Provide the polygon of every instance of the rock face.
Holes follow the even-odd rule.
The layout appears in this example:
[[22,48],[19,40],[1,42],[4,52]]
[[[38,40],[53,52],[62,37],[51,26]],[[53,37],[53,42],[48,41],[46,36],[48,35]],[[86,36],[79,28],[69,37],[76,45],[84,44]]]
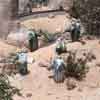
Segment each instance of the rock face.
[[6,37],[9,32],[11,28],[11,26],[10,26],[12,21],[12,17],[16,17],[15,16],[17,12],[16,10],[17,6],[17,2],[16,4],[17,0],[0,0],[0,24],[2,24],[0,27],[0,37]]
[[[18,0],[19,2],[18,2],[18,14],[23,14],[25,12],[25,10],[27,10],[30,11],[30,9],[32,8],[32,3],[31,0]],[[28,13],[30,13],[28,12]],[[26,11],[27,12],[27,11]]]
[[67,10],[72,6],[72,0],[49,0],[49,5],[51,9],[60,9],[58,8],[62,7]]
[[11,16],[10,9],[9,5],[10,7],[10,1],[12,0],[0,0],[0,22],[2,25],[0,27],[0,38],[2,35],[3,37],[5,33],[5,36],[7,34],[9,29],[8,26],[8,25],[10,21],[9,22],[10,18],[10,14]]

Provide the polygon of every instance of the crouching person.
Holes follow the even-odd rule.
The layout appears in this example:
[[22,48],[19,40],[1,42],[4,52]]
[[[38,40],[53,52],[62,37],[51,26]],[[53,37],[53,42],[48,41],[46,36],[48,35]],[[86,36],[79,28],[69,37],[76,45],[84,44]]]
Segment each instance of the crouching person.
[[79,40],[81,31],[81,25],[80,20],[75,20],[77,21],[72,21],[71,34],[71,36],[72,42],[77,41]]
[[58,57],[56,58],[52,61],[50,69],[54,70],[53,71],[53,77],[55,82],[59,83],[64,81],[65,77],[65,66],[64,61],[60,58],[62,57]]
[[30,51],[32,52],[38,49],[38,36],[35,31],[31,30],[28,31],[28,35],[29,47]]
[[80,37],[82,30],[82,24],[80,20],[78,19],[72,19],[70,28],[69,29],[65,29],[64,34],[66,32],[70,32],[70,34],[72,42],[78,41]]
[[58,39],[56,45],[56,52],[58,55],[67,51],[66,48],[65,42],[61,39]]
[[18,52],[16,56],[17,69],[20,74],[22,75],[26,75],[28,72],[28,70],[27,65],[28,67],[27,62],[27,51],[25,50]]

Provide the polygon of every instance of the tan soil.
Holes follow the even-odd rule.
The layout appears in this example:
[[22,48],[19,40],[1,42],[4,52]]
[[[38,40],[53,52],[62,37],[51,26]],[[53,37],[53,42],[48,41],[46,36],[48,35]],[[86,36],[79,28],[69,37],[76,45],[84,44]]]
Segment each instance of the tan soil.
[[15,46],[10,45],[5,42],[4,41],[0,39],[0,56],[6,56],[10,53],[16,51],[18,48]]
[[66,21],[68,23],[69,23],[69,19],[65,17],[69,15],[59,15],[57,16],[53,17],[55,18],[42,17],[34,19],[27,20],[22,22],[22,24],[23,24],[28,28],[33,28],[37,30],[39,29],[46,30],[50,32],[54,32],[52,33],[57,32],[62,32],[64,30]]
[[[41,60],[49,60],[51,56],[54,56],[54,46],[56,45],[50,45],[52,46],[45,47],[40,49],[33,53],[29,53],[29,56],[33,56],[35,58],[36,62],[31,65],[29,65],[29,69],[30,73],[26,76],[20,76],[20,75],[16,77],[17,82],[19,82],[22,89],[23,97],[19,97],[15,96],[14,99],[15,100],[99,100],[100,96],[100,92],[99,94],[100,88],[100,77],[99,79],[100,71],[100,67],[98,67],[94,64],[96,64],[96,61],[92,61],[90,69],[86,77],[83,81],[79,82],[77,80],[77,88],[73,89],[75,90],[68,91],[66,85],[65,80],[65,82],[61,84],[57,84],[52,80],[54,79],[50,79],[47,77],[51,75],[51,73],[46,70],[46,68],[39,67],[38,64]],[[73,48],[89,48],[93,50],[94,51],[98,61],[99,58],[100,60],[100,55],[99,53],[100,49],[100,45],[97,40],[90,40],[92,41],[87,41],[86,45],[82,46],[81,44],[76,42],[77,43],[71,43],[70,42],[69,47],[73,46]],[[31,94],[30,95],[30,96],[27,95]]]

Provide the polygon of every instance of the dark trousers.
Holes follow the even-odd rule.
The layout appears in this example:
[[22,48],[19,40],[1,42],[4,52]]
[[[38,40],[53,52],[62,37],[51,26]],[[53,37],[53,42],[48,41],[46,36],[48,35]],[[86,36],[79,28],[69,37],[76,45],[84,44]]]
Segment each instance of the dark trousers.
[[79,40],[80,36],[80,31],[76,30],[74,30],[71,32],[71,36],[72,42],[77,41]]
[[38,49],[38,39],[37,38],[35,39],[30,39],[29,42],[29,48],[31,52],[32,52]]
[[26,75],[28,73],[27,62],[23,62],[25,63],[19,63],[17,69],[18,67],[18,72],[22,75]]

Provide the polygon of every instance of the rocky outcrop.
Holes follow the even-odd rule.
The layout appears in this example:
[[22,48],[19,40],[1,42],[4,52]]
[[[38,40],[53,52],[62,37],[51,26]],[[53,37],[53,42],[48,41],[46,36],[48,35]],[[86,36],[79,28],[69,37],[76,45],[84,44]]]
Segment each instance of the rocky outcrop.
[[17,4],[16,3],[17,0],[0,0],[0,25],[1,23],[0,30],[0,37],[6,37],[10,30],[11,30],[12,26],[11,25],[12,21],[12,17],[15,17],[16,13],[15,9],[16,11],[15,7],[16,9]]
[[9,29],[8,27],[10,20],[9,22],[10,18],[10,6],[9,8],[10,2],[12,0],[0,0],[0,24],[2,24],[0,27],[0,37],[1,37],[7,34]]
[[49,7],[52,9],[60,9],[58,8],[62,7],[67,10],[70,9],[71,5],[72,7],[72,0],[49,0]]

